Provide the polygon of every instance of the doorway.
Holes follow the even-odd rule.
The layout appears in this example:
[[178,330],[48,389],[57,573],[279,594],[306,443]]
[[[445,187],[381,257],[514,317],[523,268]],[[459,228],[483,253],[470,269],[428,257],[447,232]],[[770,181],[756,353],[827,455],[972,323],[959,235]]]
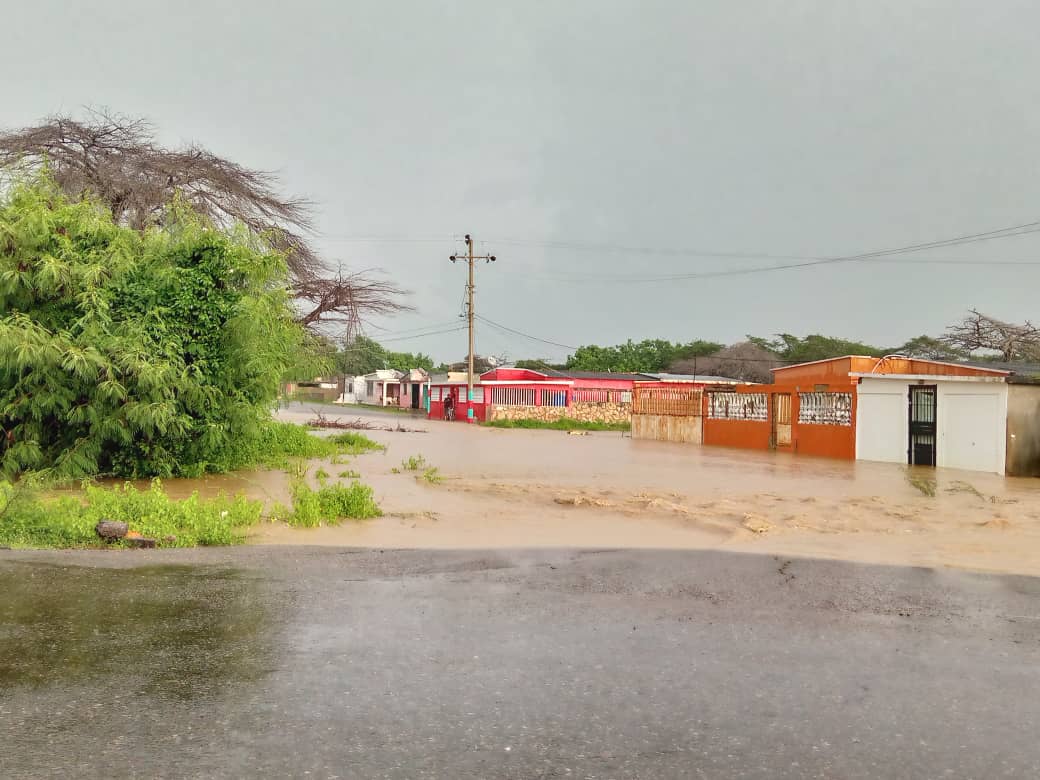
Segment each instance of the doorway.
[[420,385],[414,382],[411,386],[411,409],[420,409]]
[[790,393],[774,393],[772,397],[772,422],[771,439],[773,448],[788,447],[792,445],[792,429],[791,416],[792,406]]
[[912,465],[929,466],[934,467],[936,463],[936,440],[937,436],[936,413],[936,386],[911,386],[909,392],[909,434],[908,463]]

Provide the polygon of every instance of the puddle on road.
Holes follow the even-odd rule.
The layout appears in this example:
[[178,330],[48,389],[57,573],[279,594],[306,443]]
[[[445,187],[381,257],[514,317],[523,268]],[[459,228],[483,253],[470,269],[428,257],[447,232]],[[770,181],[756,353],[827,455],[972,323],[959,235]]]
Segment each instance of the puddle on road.
[[233,684],[260,679],[272,667],[274,622],[270,605],[265,602],[256,582],[234,570],[211,567],[157,566],[120,570],[73,567],[39,564],[11,563],[0,568],[0,690],[16,686],[38,687],[101,679],[132,692],[143,692],[166,698],[193,699],[215,695]]

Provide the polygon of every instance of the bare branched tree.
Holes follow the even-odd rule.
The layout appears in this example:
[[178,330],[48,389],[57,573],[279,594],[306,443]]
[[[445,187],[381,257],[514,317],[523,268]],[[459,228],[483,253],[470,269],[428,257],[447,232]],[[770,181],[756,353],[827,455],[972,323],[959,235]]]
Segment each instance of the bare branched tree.
[[307,308],[300,321],[313,328],[326,323],[344,322],[356,329],[364,317],[406,309],[402,289],[367,272],[331,277],[307,236],[312,235],[312,205],[308,200],[281,196],[275,174],[245,167],[220,157],[195,144],[175,150],[157,144],[154,127],[146,120],[121,117],[108,111],[92,110],[83,122],[67,116],[53,116],[40,125],[0,133],[0,169],[12,175],[46,169],[63,191],[74,199],[89,195],[103,202],[117,222],[139,230],[164,223],[178,197],[222,228],[239,222],[286,256],[296,294]]
[[402,290],[391,282],[380,279],[373,271],[361,271],[329,279],[319,278],[309,278],[298,281],[295,286],[295,294],[304,309],[299,321],[306,326],[314,328],[319,325],[337,325],[345,330],[345,339],[349,344],[362,330],[362,316],[383,315],[402,311],[408,308],[402,303]]
[[1001,359],[1007,362],[1028,358],[1035,359],[1040,356],[1040,329],[1028,321],[1020,325],[1008,323],[989,316],[972,309],[961,322],[948,327],[946,332],[941,338],[942,342],[970,354],[979,350],[999,353]]
[[772,381],[771,369],[784,364],[773,352],[751,342],[742,342],[724,348],[712,355],[681,360],[671,366],[670,370],[678,373],[720,376],[748,382],[767,383]]

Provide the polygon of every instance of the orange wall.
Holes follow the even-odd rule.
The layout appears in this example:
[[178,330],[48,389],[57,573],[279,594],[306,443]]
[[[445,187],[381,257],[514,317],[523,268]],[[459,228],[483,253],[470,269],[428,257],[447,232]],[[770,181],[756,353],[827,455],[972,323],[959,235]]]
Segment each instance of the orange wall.
[[[852,426],[805,424],[798,423],[799,409],[798,385],[761,385],[744,388],[736,388],[738,392],[790,393],[792,397],[792,447],[780,447],[780,451],[791,451],[800,454],[855,460],[855,429],[857,409],[856,385],[850,384],[848,378],[844,376],[844,381],[827,382],[830,392],[848,392],[852,394]],[[703,444],[765,450],[770,449],[771,421],[755,421],[712,419],[707,416],[708,400],[705,396],[703,418]],[[806,383],[801,386],[801,391],[812,391],[812,384]],[[772,415],[772,400],[768,411]]]
[[737,447],[749,449],[759,449],[768,450],[770,442],[770,422],[762,421],[711,419],[703,417],[703,443],[711,445]]
[[799,424],[795,422],[793,430],[793,450],[799,454],[820,456],[853,460],[855,456],[855,421],[852,426],[843,426],[808,424]]

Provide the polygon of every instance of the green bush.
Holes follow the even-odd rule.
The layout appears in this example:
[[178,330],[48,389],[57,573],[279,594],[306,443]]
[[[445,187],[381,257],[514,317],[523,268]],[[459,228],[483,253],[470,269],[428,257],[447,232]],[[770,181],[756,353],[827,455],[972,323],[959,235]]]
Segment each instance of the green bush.
[[294,322],[283,256],[266,250],[244,230],[237,233],[216,230],[183,208],[175,208],[172,222],[143,232],[116,224],[107,208],[87,199],[72,203],[48,180],[35,180],[11,186],[0,199],[0,429],[0,469],[10,475],[38,469],[72,479],[108,473],[126,477],[191,475],[233,467],[242,461],[242,452],[262,452],[281,377],[307,352],[304,331]]

